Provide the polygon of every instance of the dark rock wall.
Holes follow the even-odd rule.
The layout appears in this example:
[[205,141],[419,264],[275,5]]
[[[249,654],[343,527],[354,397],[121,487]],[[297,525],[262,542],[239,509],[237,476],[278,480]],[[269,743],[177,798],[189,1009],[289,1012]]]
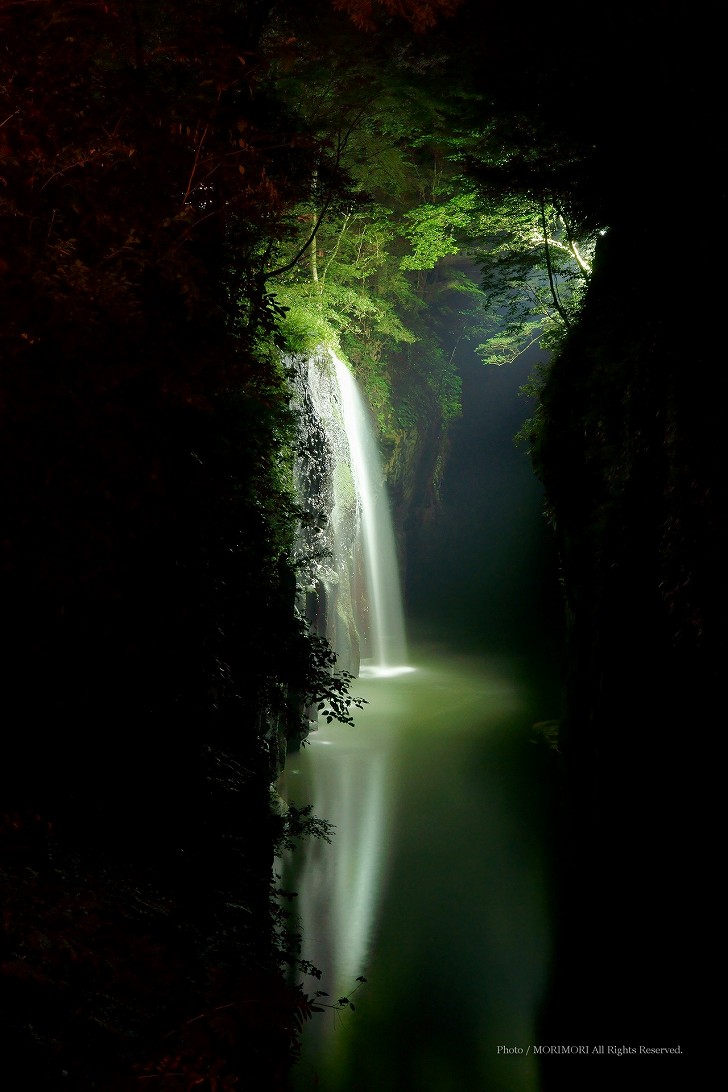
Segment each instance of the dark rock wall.
[[[601,248],[583,320],[554,365],[543,395],[546,425],[534,458],[551,507],[562,564],[567,622],[567,670],[560,747],[565,782],[563,912],[553,989],[543,1026],[554,1041],[682,1044],[694,1066],[709,1013],[699,986],[710,952],[711,872],[704,864],[714,850],[715,739],[726,651],[726,506],[722,427],[726,385],[717,347],[699,337],[700,317],[689,320],[675,307],[674,248],[662,227],[651,236],[632,225],[608,233]],[[545,1066],[548,1088],[600,1087],[598,1070],[568,1075],[555,1059]]]

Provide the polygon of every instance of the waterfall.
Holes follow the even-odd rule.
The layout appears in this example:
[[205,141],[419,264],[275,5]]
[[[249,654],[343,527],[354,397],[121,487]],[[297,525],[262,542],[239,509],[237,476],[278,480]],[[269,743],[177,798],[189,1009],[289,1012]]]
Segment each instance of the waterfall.
[[387,492],[369,406],[365,402],[354,377],[345,364],[332,352],[340,398],[343,420],[349,446],[350,464],[356,488],[360,516],[361,542],[365,573],[368,605],[368,624],[364,626],[364,652],[360,674],[386,675],[396,673],[406,666],[407,656],[401,590],[395,540]]
[[392,675],[407,671],[407,654],[397,553],[389,503],[371,411],[348,367],[332,352],[322,349],[293,368],[298,377],[296,391],[303,436],[297,472],[299,491],[307,516],[297,549],[305,590],[306,614],[310,624],[329,641],[337,655],[337,665],[357,675]]

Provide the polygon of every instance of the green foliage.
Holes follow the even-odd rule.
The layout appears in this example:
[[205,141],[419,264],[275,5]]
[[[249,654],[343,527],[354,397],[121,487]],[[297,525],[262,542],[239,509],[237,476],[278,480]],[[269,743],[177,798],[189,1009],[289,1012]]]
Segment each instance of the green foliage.
[[575,321],[582,305],[590,274],[589,260],[594,248],[594,238],[582,240],[581,249],[570,239],[562,218],[552,206],[544,208],[531,198],[508,196],[499,204],[494,204],[480,220],[484,238],[475,255],[481,270],[482,286],[485,296],[485,317],[490,337],[476,349],[487,364],[503,365],[511,362],[534,344],[552,352],[556,350],[570,324]]
[[326,640],[310,630],[300,619],[300,633],[305,649],[305,658],[302,663],[304,675],[291,674],[290,680],[305,705],[314,705],[329,724],[334,720],[353,727],[354,723],[351,707],[359,709],[366,703],[366,699],[350,694],[350,686],[355,677],[349,671],[335,671],[336,655]]
[[293,851],[303,839],[314,837],[331,844],[333,832],[333,823],[313,815],[313,805],[306,805],[300,808],[289,803],[282,818],[281,833],[276,842],[275,848],[277,853],[287,850]]
[[545,416],[542,401],[542,395],[550,374],[550,365],[540,361],[534,366],[528,379],[520,388],[519,393],[533,401],[535,407],[532,414],[523,423],[513,438],[516,444],[525,446],[535,465],[537,461],[537,453],[545,423]]
[[318,346],[323,345],[335,350],[340,348],[337,330],[324,311],[319,305],[319,301],[306,285],[301,293],[285,284],[276,290],[276,300],[285,312],[278,327],[287,352],[304,355],[315,353]]
[[472,253],[480,269],[485,302],[485,325],[487,336],[477,348],[485,363],[498,365],[510,363],[535,343],[550,354],[557,352],[567,330],[576,322],[583,306],[597,239],[607,228],[597,201],[589,198],[585,161],[586,149],[563,136],[557,139],[533,118],[509,111],[501,114],[494,110],[489,120],[474,130],[467,146],[462,148],[461,162],[477,195],[478,225]]
[[459,192],[436,204],[423,204],[405,213],[406,226],[404,232],[414,251],[400,260],[402,269],[420,270],[433,268],[439,259],[450,254],[457,254],[463,249],[463,238],[470,239],[477,222],[477,198],[474,192]]
[[[280,328],[289,348],[306,352],[323,343],[347,356],[364,388],[377,418],[385,445],[396,445],[402,429],[422,428],[433,411],[448,422],[459,413],[459,386],[447,349],[452,333],[433,321],[433,289],[441,280],[433,271],[442,257],[459,253],[477,216],[472,185],[464,192],[447,159],[454,141],[448,130],[462,105],[457,93],[453,102],[443,66],[396,38],[363,42],[340,28],[319,27],[315,35],[293,20],[298,52],[280,57],[276,84],[319,150],[306,196],[288,218],[289,237],[279,244],[273,265],[281,271],[270,285],[286,313]],[[446,285],[449,294],[470,283],[450,276]],[[434,396],[424,399],[412,389],[424,384]]]

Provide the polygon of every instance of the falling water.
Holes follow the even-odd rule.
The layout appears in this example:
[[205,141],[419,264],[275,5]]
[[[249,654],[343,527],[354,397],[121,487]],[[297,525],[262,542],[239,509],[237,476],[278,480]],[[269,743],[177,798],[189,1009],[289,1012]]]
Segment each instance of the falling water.
[[407,654],[398,563],[388,498],[370,412],[350,371],[336,355],[332,354],[341,402],[341,409],[350,451],[350,461],[358,498],[363,542],[363,555],[368,597],[368,617],[364,637],[365,656],[362,661],[360,674],[385,676],[407,671]]
[[313,629],[327,640],[337,655],[337,667],[357,675],[391,676],[409,671],[396,545],[373,416],[348,367],[332,352],[322,347],[307,358],[289,358],[288,366],[294,378],[294,400],[300,424],[300,444],[296,475],[299,496],[306,518],[302,521],[294,555],[299,574],[299,605]]

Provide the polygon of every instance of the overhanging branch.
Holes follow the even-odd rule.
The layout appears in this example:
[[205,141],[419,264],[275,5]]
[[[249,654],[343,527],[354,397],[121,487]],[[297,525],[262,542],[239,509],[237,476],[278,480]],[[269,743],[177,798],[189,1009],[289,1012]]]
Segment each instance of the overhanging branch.
[[569,329],[571,324],[568,315],[563,306],[560,300],[555,280],[551,258],[545,211],[545,203],[543,195],[540,198],[540,208],[542,228],[547,271],[552,298],[556,309],[564,324]]

